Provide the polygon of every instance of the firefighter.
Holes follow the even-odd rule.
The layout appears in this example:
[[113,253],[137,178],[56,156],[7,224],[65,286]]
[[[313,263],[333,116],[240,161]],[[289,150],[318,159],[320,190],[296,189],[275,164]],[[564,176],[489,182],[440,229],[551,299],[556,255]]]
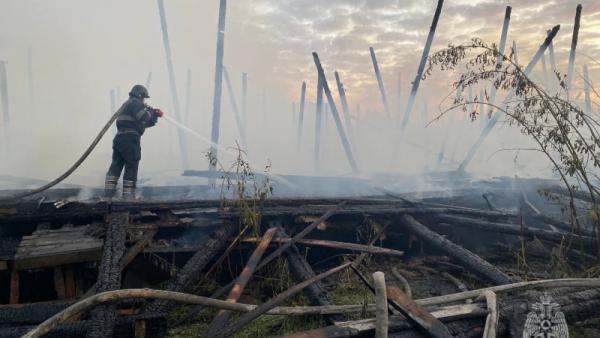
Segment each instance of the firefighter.
[[134,200],[135,196],[138,167],[141,156],[140,138],[144,133],[145,129],[154,126],[157,122],[158,118],[164,115],[162,111],[151,107],[145,104],[144,100],[149,97],[148,91],[143,85],[134,85],[129,94],[129,99],[120,107],[118,116],[116,120],[117,133],[113,140],[113,147],[112,162],[108,170],[105,181],[105,197],[110,201],[114,197],[119,177],[124,167],[123,182],[123,199],[128,200]]

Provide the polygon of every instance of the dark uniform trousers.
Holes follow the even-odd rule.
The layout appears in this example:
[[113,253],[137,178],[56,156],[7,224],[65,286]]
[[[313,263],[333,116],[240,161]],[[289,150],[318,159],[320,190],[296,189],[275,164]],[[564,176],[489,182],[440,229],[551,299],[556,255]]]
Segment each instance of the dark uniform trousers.
[[120,109],[120,113],[117,119],[117,123],[118,132],[113,141],[113,150],[112,161],[106,176],[105,185],[105,194],[107,198],[111,199],[115,194],[118,181],[124,167],[125,171],[123,177],[123,197],[130,200],[135,198],[135,193],[139,162],[141,158],[141,151],[140,140],[146,128],[154,126],[156,124],[158,116],[152,112],[152,109],[144,105],[141,100],[134,98],[130,98]]

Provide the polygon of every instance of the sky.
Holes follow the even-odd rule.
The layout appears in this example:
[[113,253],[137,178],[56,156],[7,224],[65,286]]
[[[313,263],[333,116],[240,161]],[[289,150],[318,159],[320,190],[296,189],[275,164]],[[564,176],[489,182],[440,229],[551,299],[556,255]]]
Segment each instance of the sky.
[[[390,155],[394,129],[381,122],[384,115],[368,47],[375,48],[393,114],[400,117],[424,46],[437,2],[433,0],[229,0],[226,21],[224,62],[229,70],[238,101],[242,71],[248,74],[249,94],[247,126],[254,151],[249,152],[259,167],[270,159],[281,172],[312,172],[313,124],[312,106],[307,109],[304,140],[296,140],[297,118],[291,106],[299,101],[301,82],[307,81],[307,99],[311,104],[315,101],[316,73],[311,53],[318,52],[333,89],[333,71],[338,71],[346,88],[353,118],[367,126],[356,143],[366,172],[383,171],[398,167],[383,164]],[[150,104],[164,108],[170,115],[174,114],[168,84],[157,2],[150,0],[0,0],[0,59],[7,62],[11,119],[11,139],[3,144],[5,161],[0,164],[0,172],[50,178],[79,156],[111,114],[110,93],[112,88],[122,102],[132,84],[145,82],[150,71],[152,75]],[[560,23],[561,29],[554,42],[559,72],[566,71],[576,4],[584,5],[575,70],[580,74],[582,65],[589,65],[592,82],[600,74],[600,43],[600,2],[596,0],[566,1],[521,0],[517,1],[445,0],[431,51],[478,37],[490,42],[498,42],[506,5],[513,6],[508,41],[516,43],[520,61],[524,63],[531,57],[551,27]],[[217,28],[218,0],[164,0],[179,99],[185,111],[187,70],[191,70],[191,82],[188,126],[203,135],[210,135]],[[162,124],[159,132],[149,131],[143,156],[144,170],[179,170],[175,127]],[[421,127],[433,115],[457,74],[436,74],[421,85],[415,111],[427,113],[425,117],[414,117]],[[332,119],[324,141],[324,172],[331,174],[347,173],[347,166]],[[84,181],[89,177],[101,177],[110,160],[110,138],[105,139],[74,180]],[[222,144],[231,145],[239,138],[226,91],[223,93]],[[434,154],[445,138],[459,138],[434,129],[414,136]],[[190,148],[193,168],[204,168],[207,162],[202,155],[207,146],[198,140]],[[477,131],[464,132],[458,154],[477,136]],[[500,133],[486,150],[488,155],[505,146]],[[410,148],[424,159],[411,169],[418,170],[431,161],[416,148]],[[479,159],[482,170],[492,170],[496,165],[486,164],[485,157]],[[582,81],[576,76],[574,87],[581,91]]]

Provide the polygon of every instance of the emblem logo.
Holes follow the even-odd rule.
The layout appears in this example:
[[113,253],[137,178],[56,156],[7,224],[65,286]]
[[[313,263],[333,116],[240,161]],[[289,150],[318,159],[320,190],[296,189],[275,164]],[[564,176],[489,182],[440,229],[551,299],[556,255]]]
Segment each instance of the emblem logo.
[[560,305],[552,302],[552,297],[545,292],[540,298],[540,302],[537,302],[532,305],[532,311],[528,313],[523,332],[523,338],[568,338],[569,336],[568,327],[564,315],[560,310]]

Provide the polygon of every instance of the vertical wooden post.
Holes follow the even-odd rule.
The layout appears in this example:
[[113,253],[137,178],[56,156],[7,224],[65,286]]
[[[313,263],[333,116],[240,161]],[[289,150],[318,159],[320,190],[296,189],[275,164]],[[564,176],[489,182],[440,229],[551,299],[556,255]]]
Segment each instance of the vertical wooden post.
[[298,140],[297,151],[299,151],[300,147],[301,142],[302,144],[303,123],[305,106],[306,90],[306,82],[304,81],[303,80],[301,89],[300,106],[298,125],[298,129],[297,140]]
[[295,128],[296,126],[296,120],[297,122],[296,113],[296,103],[294,100],[292,103],[292,127]]
[[438,0],[438,2],[432,23],[421,59],[417,73],[412,86],[410,95],[408,101],[406,110],[404,114],[401,126],[401,132],[405,129],[409,120],[414,104],[421,80],[426,64],[428,56],[433,40],[441,12],[443,4],[443,0]]
[[145,87],[149,90],[150,90],[150,88],[152,81],[152,72],[149,72],[146,79],[145,83]]
[[542,64],[543,78],[543,82],[546,89],[547,90],[551,89],[549,82],[548,71],[546,60],[546,54],[544,54],[541,59]]
[[[211,155],[216,159],[218,154],[217,149],[214,145],[219,144],[220,119],[221,107],[222,86],[223,70],[224,44],[226,10],[227,0],[220,0],[219,17],[217,35],[217,39],[216,62],[214,84],[213,110],[212,119],[211,140],[213,144],[210,151]],[[212,160],[209,166],[209,170],[214,171],[216,168]]]
[[369,47],[371,57],[380,93],[382,102],[383,103],[384,109],[388,118],[391,118],[391,115],[388,103],[383,80],[381,75],[380,70],[376,56],[373,47]]
[[11,268],[10,281],[10,285],[9,304],[18,304],[19,302],[20,293],[19,284],[19,273],[17,269],[13,267]]
[[398,121],[401,121],[402,115],[401,117],[402,111],[402,96],[401,91],[402,79],[401,72],[398,72],[397,82],[396,103],[396,109]]
[[388,318],[388,300],[384,272],[378,271],[372,275],[375,292],[376,310],[376,323],[375,338],[388,338],[388,329],[389,325]]
[[[166,17],[164,5],[164,0],[157,0],[158,4],[162,35],[165,52],[167,69],[172,100],[175,118],[182,122],[181,115],[180,105],[177,91],[175,75],[172,60]],[[177,132],[178,136],[181,160],[181,165],[184,170],[189,167],[188,163],[186,138],[182,131],[178,127]]]
[[[341,81],[338,71],[334,73],[342,108],[344,118],[345,126],[349,136],[351,145],[355,145],[355,140],[350,114],[349,108],[346,96],[346,91],[343,84]],[[356,151],[356,148],[353,149]]]
[[244,128],[247,128],[247,73],[243,72],[245,73],[242,73],[242,90],[241,101],[242,99],[241,106],[241,111]]
[[591,87],[588,69],[588,65],[584,65],[583,69],[584,77],[584,81],[585,103],[585,107],[584,112],[589,115],[592,113],[592,108],[591,97],[590,93]]
[[191,92],[192,82],[191,77],[192,79],[192,73],[190,68],[187,69],[186,84],[185,106],[184,110],[183,123],[187,125],[189,122],[191,106]]
[[236,123],[238,127],[238,131],[240,136],[242,148],[246,151],[248,151],[248,146],[246,138],[246,134],[243,125],[238,109],[237,104],[232,86],[227,68],[223,66],[223,73],[225,81],[230,103],[234,112]]
[[[488,121],[476,142],[472,144],[467,154],[461,163],[458,169],[460,171],[464,171],[469,164],[480,147],[502,115],[497,113]],[[559,31],[560,26],[556,25],[551,31],[538,49],[536,53],[523,72],[526,76],[529,75],[548,47],[550,43]],[[500,105],[501,107],[506,106],[514,96],[515,94],[514,90],[508,94]]]
[[317,91],[316,114],[315,133],[314,156],[314,170],[316,174],[319,171],[320,163],[320,148],[321,136],[322,120],[323,98],[323,82],[321,74],[317,72],[318,77],[317,86]]
[[[557,76],[556,74],[558,70],[557,68],[554,51],[553,45],[552,41],[548,47],[548,53],[552,74],[550,81],[555,92],[558,91],[557,84]],[[548,29],[547,34],[550,34],[550,31]]]
[[571,44],[568,67],[566,83],[567,93],[567,99],[570,95],[570,92],[573,75],[576,56],[576,50],[578,41],[578,37],[582,10],[582,5],[578,4],[576,8],[576,13],[573,32]]
[[[499,54],[496,60],[497,67],[501,66],[503,62],[503,57],[500,55],[503,55],[505,50],[508,30],[510,22],[512,9],[510,6],[506,6],[505,15],[499,43],[499,48],[498,50]],[[494,105],[497,92],[496,87],[492,85],[490,90],[489,101],[490,105]],[[490,117],[493,112],[493,108],[490,106],[488,110],[488,114]]]
[[353,173],[358,173],[358,167],[353,154],[351,147],[344,130],[342,124],[340,117],[327,82],[326,77],[317,53],[313,51],[313,56],[320,78],[322,78],[322,83],[323,91],[327,98],[341,141],[343,147],[345,151],[346,156],[352,169]]

